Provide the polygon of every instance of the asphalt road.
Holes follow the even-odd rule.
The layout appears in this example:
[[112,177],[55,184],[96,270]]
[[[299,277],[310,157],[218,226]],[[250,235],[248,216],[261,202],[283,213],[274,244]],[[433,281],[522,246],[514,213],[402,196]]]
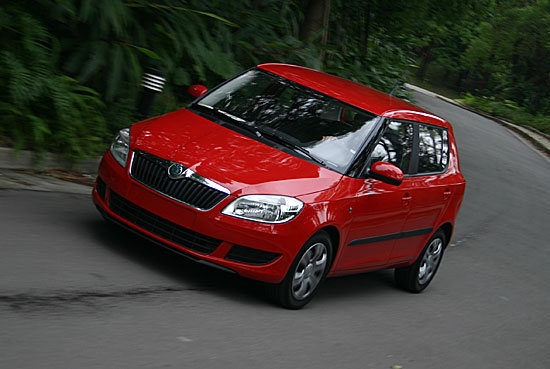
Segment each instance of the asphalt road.
[[134,235],[103,222],[87,195],[47,192],[0,190],[0,368],[357,368],[450,369],[461,368],[506,369],[550,367],[550,243],[547,236],[550,223],[550,162],[500,125],[432,97],[416,94],[417,103],[454,123],[464,173],[469,183],[453,240],[435,280],[425,292],[416,296],[394,288],[391,270],[328,280],[312,303],[301,311],[288,311],[270,304],[256,284],[192,262],[162,250]]

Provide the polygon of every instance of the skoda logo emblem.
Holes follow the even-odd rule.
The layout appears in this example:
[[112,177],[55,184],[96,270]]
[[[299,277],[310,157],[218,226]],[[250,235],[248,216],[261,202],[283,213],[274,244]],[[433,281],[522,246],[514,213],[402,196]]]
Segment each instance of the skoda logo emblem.
[[172,179],[176,179],[180,178],[183,174],[185,170],[185,167],[182,165],[178,163],[172,163],[168,168],[168,176]]

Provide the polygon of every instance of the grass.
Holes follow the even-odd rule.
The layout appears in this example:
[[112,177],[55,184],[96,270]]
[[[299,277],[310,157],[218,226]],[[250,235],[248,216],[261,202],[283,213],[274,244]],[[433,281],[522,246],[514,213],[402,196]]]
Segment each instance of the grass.
[[409,83],[438,94],[457,101],[463,104],[474,108],[517,125],[532,127],[545,134],[550,134],[550,116],[542,115],[534,115],[529,113],[523,108],[518,105],[514,102],[507,100],[501,101],[491,97],[486,97],[474,96],[469,93],[464,94],[442,86],[426,81],[420,81],[410,77]]
[[500,101],[493,98],[474,96],[468,93],[462,98],[456,100],[464,104],[498,117],[517,125],[529,126],[538,130],[546,134],[550,134],[550,116],[540,115],[534,115],[529,113],[519,106],[514,102],[508,100]]

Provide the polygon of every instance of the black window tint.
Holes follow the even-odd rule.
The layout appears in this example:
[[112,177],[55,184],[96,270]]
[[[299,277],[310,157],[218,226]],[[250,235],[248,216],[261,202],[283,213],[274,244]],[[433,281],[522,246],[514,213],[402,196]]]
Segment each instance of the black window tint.
[[419,127],[419,149],[418,174],[441,172],[445,170],[448,164],[449,152],[449,146],[447,132],[445,129],[438,127],[420,124]]
[[413,142],[413,126],[411,123],[399,122],[390,122],[383,135],[375,147],[371,156],[370,162],[371,166],[374,162],[381,161],[389,162],[400,168],[405,173],[407,173],[411,157]]

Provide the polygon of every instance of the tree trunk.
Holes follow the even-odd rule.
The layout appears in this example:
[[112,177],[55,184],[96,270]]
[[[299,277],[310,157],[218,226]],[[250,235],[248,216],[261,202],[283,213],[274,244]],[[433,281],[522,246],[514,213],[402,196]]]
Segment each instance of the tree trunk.
[[328,38],[328,28],[330,8],[330,0],[310,0],[304,13],[304,20],[300,28],[300,38],[303,40],[310,40],[322,31],[321,40],[322,45],[325,46]]
[[429,48],[425,46],[422,50],[421,60],[419,68],[417,71],[416,75],[418,80],[423,81],[424,81],[428,66],[432,59],[432,56]]
[[308,41],[313,39],[322,32],[320,41],[321,49],[321,56],[320,54],[321,63],[324,64],[325,56],[326,53],[324,49],[328,41],[329,18],[330,12],[330,0],[310,0],[304,14],[304,20],[300,28],[300,39]]
[[368,58],[369,49],[368,46],[370,34],[371,18],[371,7],[369,6],[367,10],[366,15],[364,31],[362,38],[362,47],[364,48],[364,52],[363,54],[366,59]]

